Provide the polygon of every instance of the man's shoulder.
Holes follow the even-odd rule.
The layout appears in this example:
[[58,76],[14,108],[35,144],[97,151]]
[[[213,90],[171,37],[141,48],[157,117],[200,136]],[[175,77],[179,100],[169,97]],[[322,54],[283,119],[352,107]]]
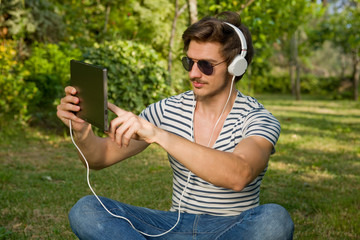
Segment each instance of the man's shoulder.
[[179,102],[180,103],[186,101],[184,102],[189,101],[194,101],[194,98],[193,91],[189,90],[190,91],[183,92],[179,94],[175,95],[172,96],[164,100],[175,102]]
[[189,107],[193,107],[194,105],[194,96],[192,91],[188,91],[172,96],[161,101],[165,108],[166,107],[173,107],[178,108]]
[[235,100],[236,107],[249,111],[250,110],[260,109],[264,109],[264,106],[254,97],[249,96],[245,95],[239,91],[238,90],[236,101]]

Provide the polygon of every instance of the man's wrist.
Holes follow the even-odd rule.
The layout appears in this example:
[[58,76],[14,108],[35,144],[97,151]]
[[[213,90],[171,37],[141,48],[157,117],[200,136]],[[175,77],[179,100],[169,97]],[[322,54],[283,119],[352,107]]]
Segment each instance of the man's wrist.
[[78,131],[74,131],[74,137],[77,143],[78,142],[82,142],[86,140],[89,135],[89,134],[91,131],[91,126],[90,124],[82,130]]
[[158,128],[157,127],[156,133],[154,139],[154,141],[153,142],[158,144],[159,145],[164,147],[166,142],[170,140],[168,140],[169,135],[170,134],[166,131],[162,129]]

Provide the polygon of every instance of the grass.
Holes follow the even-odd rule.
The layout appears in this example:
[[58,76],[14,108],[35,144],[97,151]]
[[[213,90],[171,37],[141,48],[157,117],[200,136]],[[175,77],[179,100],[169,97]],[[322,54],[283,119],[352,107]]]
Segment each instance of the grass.
[[[260,101],[279,119],[282,125],[282,133],[277,146],[277,153],[271,157],[268,171],[262,183],[261,203],[275,202],[284,206],[290,213],[295,223],[295,239],[360,239],[360,188],[360,103],[348,101],[333,101],[309,99],[294,101],[287,96],[259,96]],[[80,198],[91,193],[86,184],[85,168],[79,162],[74,148],[66,132],[61,136],[34,128],[10,126],[6,129],[2,129],[0,135],[0,239],[75,239],[68,225],[67,214],[72,205]],[[171,189],[171,171],[165,154],[158,146],[151,146],[146,151],[130,160],[101,171],[92,171],[90,176],[93,187],[98,194],[136,205],[165,210],[170,207]]]

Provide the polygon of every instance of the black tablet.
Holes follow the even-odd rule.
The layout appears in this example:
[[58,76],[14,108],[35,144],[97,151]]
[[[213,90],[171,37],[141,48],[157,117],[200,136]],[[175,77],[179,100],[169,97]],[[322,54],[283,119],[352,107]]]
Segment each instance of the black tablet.
[[76,88],[77,92],[76,96],[79,97],[80,101],[79,105],[81,110],[77,112],[77,116],[89,123],[97,127],[102,131],[108,131],[108,118],[107,95],[107,69],[101,66],[97,66],[74,60],[70,60],[70,70],[71,76],[70,81],[70,85]]

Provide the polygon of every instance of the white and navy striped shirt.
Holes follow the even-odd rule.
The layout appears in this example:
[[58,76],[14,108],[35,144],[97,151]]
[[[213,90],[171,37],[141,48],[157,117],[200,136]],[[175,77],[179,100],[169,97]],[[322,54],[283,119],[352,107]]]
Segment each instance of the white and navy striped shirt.
[[[259,205],[259,199],[260,185],[267,168],[252,182],[241,191],[237,192],[232,190],[216,186],[192,174],[181,203],[181,211],[195,214],[205,214],[226,216],[237,215],[244,211]],[[246,96],[238,91],[236,99],[232,109],[225,121],[220,134],[212,148],[226,152],[232,152],[240,141],[245,138],[251,136],[260,136],[265,138],[275,146],[280,134],[280,125],[277,119],[268,111],[254,98]],[[187,91],[187,92],[162,100],[147,107],[140,115],[143,118],[157,126],[169,132],[180,136],[193,142],[192,126],[194,106],[195,106],[193,91]],[[178,208],[179,200],[187,181],[189,170],[169,154],[168,156],[173,172],[173,185],[172,204],[171,211],[176,211]]]

